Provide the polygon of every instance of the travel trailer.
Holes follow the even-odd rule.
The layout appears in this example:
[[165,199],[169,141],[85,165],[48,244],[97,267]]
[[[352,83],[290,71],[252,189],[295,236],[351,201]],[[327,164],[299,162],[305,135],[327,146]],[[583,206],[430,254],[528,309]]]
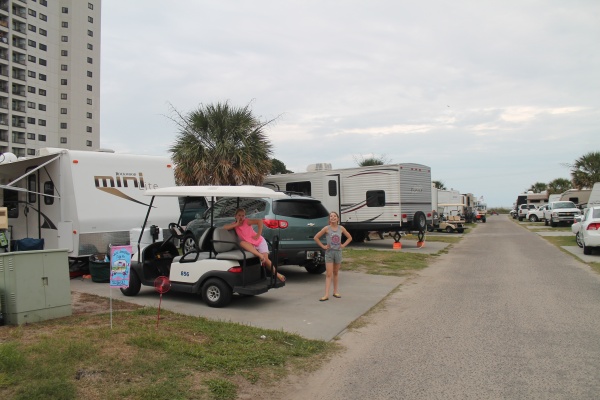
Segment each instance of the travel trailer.
[[[168,157],[116,154],[111,152],[79,151],[50,148],[39,149],[39,155],[20,159],[9,153],[0,155],[0,204],[7,208],[9,230],[8,234],[17,247],[20,239],[31,238],[43,243],[44,249],[67,249],[71,260],[89,258],[91,254],[106,253],[109,245],[125,245],[138,239],[131,240],[130,235],[141,236],[141,224],[147,211],[149,198],[144,195],[145,190],[176,185],[171,161]],[[150,224],[166,230],[173,215],[178,215],[179,207],[178,198],[160,198],[153,205],[154,211]]]
[[315,170],[310,172],[272,175],[266,178],[262,185],[280,191],[297,192],[319,199],[328,210],[338,212],[342,224],[351,234],[354,241],[363,241],[370,232],[396,232],[395,239],[399,240],[401,232],[417,231],[421,241],[432,219],[432,195],[431,168],[425,165],[410,163],[396,164],[325,170]]

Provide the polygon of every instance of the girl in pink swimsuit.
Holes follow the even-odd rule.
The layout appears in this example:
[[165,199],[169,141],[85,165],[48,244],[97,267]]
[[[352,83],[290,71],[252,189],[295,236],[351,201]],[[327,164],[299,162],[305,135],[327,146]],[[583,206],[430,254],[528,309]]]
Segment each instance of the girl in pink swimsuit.
[[[247,219],[246,214],[244,209],[237,209],[235,215],[235,221],[222,227],[227,230],[235,229],[236,234],[240,240],[240,246],[260,258],[261,264],[265,266],[273,272],[272,264],[268,257],[269,255],[268,246],[265,239],[261,236],[263,225],[262,219]],[[277,273],[278,280],[285,281],[285,276],[279,273]],[[258,225],[258,233],[253,229],[252,225]]]

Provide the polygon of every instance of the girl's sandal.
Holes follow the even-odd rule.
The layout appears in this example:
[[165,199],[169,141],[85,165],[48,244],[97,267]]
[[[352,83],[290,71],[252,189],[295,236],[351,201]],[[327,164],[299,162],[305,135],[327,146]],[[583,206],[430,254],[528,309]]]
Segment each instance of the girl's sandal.
[[330,298],[327,297],[323,297],[318,300],[322,302],[325,301],[326,301]]
[[334,292],[333,297],[337,298],[341,298],[341,295],[339,293],[335,293]]

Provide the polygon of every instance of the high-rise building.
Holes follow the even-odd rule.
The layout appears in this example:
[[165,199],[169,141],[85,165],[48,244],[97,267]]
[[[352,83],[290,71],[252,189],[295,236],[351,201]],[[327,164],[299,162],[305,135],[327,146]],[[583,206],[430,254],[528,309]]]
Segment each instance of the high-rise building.
[[44,147],[57,147],[82,150],[97,150],[100,146],[100,84],[101,0],[0,0],[0,153],[10,152],[18,156],[35,155],[37,149]]

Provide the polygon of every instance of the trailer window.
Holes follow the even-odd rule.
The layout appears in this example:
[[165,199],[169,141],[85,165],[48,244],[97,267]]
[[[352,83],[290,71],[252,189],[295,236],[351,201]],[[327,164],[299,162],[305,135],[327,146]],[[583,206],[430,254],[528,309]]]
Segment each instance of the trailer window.
[[[44,194],[49,195],[54,195],[54,186],[53,182],[49,181],[48,181],[44,183]],[[54,197],[44,196],[44,204],[48,205],[52,205],[54,202]]]
[[286,184],[286,191],[288,191],[300,193],[309,196],[311,196],[311,185],[310,181],[305,181],[301,182],[291,182]]
[[36,182],[36,174],[32,174],[27,177],[28,178],[27,183],[28,181],[28,203],[36,203],[37,196],[36,191],[37,193]]
[[366,194],[366,203],[367,207],[384,207],[385,205],[385,192],[382,190],[375,190],[373,191],[367,191]]
[[4,202],[3,206],[7,208],[8,218],[18,218],[19,214],[18,207],[18,193],[17,191],[5,189],[3,192],[3,196]]
[[337,197],[337,181],[335,180],[329,180],[328,183],[328,188],[329,196],[335,197],[336,195]]

